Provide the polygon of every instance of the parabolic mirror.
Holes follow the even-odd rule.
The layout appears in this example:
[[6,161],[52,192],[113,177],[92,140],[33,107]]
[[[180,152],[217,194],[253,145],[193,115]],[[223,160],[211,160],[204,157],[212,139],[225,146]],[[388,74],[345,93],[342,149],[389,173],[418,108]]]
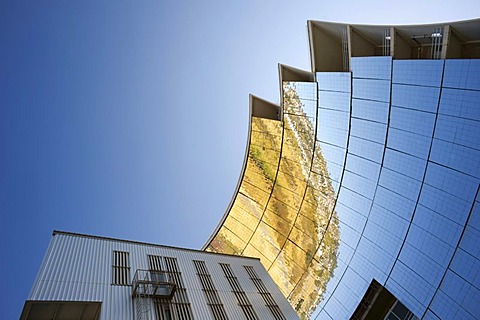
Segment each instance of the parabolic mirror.
[[320,145],[316,140],[317,128],[317,82],[283,82],[283,113],[276,119],[256,116],[251,113],[248,149],[243,174],[234,198],[219,226],[205,246],[205,250],[209,251],[258,257],[286,297],[302,318],[308,318],[319,303],[336,266],[340,235],[338,218],[334,210],[337,182],[331,179]]

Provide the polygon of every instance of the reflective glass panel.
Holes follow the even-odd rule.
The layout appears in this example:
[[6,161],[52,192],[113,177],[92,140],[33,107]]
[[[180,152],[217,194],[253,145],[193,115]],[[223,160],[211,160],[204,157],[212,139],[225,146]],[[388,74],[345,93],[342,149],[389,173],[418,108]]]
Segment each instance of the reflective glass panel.
[[442,78],[443,66],[444,60],[393,60],[393,83],[407,84],[440,87]]
[[480,90],[480,59],[466,59],[458,60],[454,59],[446,60],[443,87],[456,88],[476,90]]
[[391,76],[392,58],[388,56],[377,56],[375,57],[352,57],[350,60],[350,67],[353,73],[353,77],[358,78],[364,78],[381,79],[390,80]]

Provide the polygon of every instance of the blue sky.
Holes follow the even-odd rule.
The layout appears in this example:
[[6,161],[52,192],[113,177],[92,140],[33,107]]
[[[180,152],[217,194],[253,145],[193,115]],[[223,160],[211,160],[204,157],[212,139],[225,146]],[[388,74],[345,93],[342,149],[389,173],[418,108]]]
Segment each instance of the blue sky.
[[308,19],[371,24],[408,24],[460,20],[480,17],[480,4],[473,0],[440,3],[436,1],[341,1],[274,1],[226,3],[222,1],[31,1],[0,1],[0,8],[0,157],[0,239],[3,306],[0,311],[1,319],[18,318],[54,229],[194,248],[200,248],[216,226],[233,194],[242,166],[247,134],[249,92],[275,102],[279,100],[277,62],[308,70],[309,62],[306,23]]

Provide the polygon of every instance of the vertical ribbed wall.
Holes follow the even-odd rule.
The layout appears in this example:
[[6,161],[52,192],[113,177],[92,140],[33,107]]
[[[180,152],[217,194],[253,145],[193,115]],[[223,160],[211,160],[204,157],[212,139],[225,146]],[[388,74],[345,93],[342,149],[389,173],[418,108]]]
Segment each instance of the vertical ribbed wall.
[[[243,267],[245,265],[253,266],[255,270],[273,296],[288,320],[298,318],[290,305],[273,282],[259,260],[247,258],[216,254],[116,240],[60,233],[53,236],[28,300],[47,301],[102,301],[101,319],[134,319],[135,315],[132,296],[132,286],[112,286],[112,254],[113,250],[129,252],[132,280],[136,269],[148,269],[148,255],[155,255],[176,258],[181,272],[195,319],[211,319],[211,312],[208,306],[198,277],[194,265],[193,260],[205,261],[221,300],[230,319],[244,319],[243,314],[219,264],[224,263],[230,264],[260,319],[272,319],[272,315]],[[155,319],[153,304],[150,313],[150,319]]]

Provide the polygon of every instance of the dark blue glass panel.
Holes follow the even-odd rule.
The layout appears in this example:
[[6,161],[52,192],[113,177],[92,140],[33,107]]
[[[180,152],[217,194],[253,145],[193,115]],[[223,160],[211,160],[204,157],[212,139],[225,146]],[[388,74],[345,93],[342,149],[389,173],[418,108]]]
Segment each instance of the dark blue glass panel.
[[468,226],[467,226],[461,240],[459,247],[461,248],[468,253],[476,257],[480,257],[480,231],[475,229]]
[[316,75],[319,90],[350,92],[351,90],[351,72],[317,72]]
[[475,177],[480,177],[480,150],[467,147],[442,140],[434,139],[433,142],[430,157],[430,161],[438,163],[452,168]]
[[364,196],[369,199],[373,199],[375,193],[376,185],[376,181],[373,181],[356,174],[349,171],[345,171],[342,182],[342,188],[344,187],[356,192]]
[[379,163],[381,163],[383,155],[384,146],[383,143],[379,143],[352,136],[350,136],[349,141],[349,153],[351,153],[373,161]]
[[410,221],[412,215],[415,207],[415,202],[404,197],[396,193],[381,186],[380,185],[377,189],[374,200],[376,204],[391,211],[399,216],[404,219]]
[[[386,209],[374,203],[370,212],[369,221],[375,223],[394,236],[400,239],[404,239],[409,225],[409,221]],[[397,253],[391,253],[394,255]]]
[[344,112],[330,109],[318,108],[318,126],[324,128],[335,128],[343,130],[348,131],[350,118],[349,113]]
[[337,202],[337,204],[335,208],[335,212],[336,211],[340,221],[341,221],[355,230],[359,232],[363,229],[366,222],[366,217],[360,214],[356,211],[348,207],[341,203]]
[[342,188],[339,193],[338,202],[341,203],[350,208],[365,216],[367,216],[370,209],[371,204],[371,200],[361,195],[346,188]]
[[[372,222],[369,219],[364,231],[363,236],[379,246],[382,250],[388,253],[391,257],[391,261],[393,262],[404,240],[394,236],[386,230],[382,226]],[[383,270],[386,274],[389,270]]]
[[456,246],[462,231],[464,227],[457,223],[430,209],[418,203],[415,213],[413,221],[414,224],[427,231],[435,236],[439,239],[453,246]]
[[395,258],[391,253],[384,250],[378,245],[367,238],[366,237],[362,237],[358,246],[357,250],[355,254],[360,254],[367,259],[377,266],[380,270],[390,270],[393,265]]
[[440,190],[427,184],[424,184],[421,193],[419,201],[420,204],[435,211],[443,216],[456,222],[460,224],[464,224],[465,223],[472,204],[470,201],[466,201],[461,199],[442,190]]
[[366,281],[370,281],[374,278],[381,283],[384,283],[387,278],[387,274],[385,270],[381,269],[373,263],[368,259],[360,254],[355,254],[349,266],[362,276]]
[[[480,310],[478,303],[479,303],[480,299],[480,290],[467,282],[458,275],[453,272],[448,270],[442,283],[440,288],[444,292],[449,296],[455,300],[463,308],[471,311]],[[478,316],[478,312],[476,315]]]
[[391,170],[386,168],[383,168],[380,175],[379,185],[380,185],[401,195],[413,201],[417,200],[421,185],[420,181],[413,179],[402,174]]
[[427,310],[427,312],[425,315],[422,319],[425,320],[442,320],[436,316],[431,310]]
[[347,112],[350,112],[350,100],[351,96],[349,92],[345,92],[323,91],[319,91],[319,101],[318,106],[321,108],[330,109]]
[[473,178],[464,174],[446,167],[429,162],[426,172],[425,183],[436,188],[444,191],[450,194],[466,201],[472,203],[475,197],[478,185],[478,179]]
[[[337,205],[342,241],[339,256],[339,265],[332,283],[327,284],[327,298],[333,290],[344,270],[344,277],[327,306],[329,315],[336,319],[347,310],[349,317],[356,306],[358,295],[357,286],[372,279],[385,280],[397,254],[402,241],[407,239],[386,287],[418,316],[425,315],[425,319],[473,318],[471,310],[478,310],[480,273],[480,205],[473,210],[459,248],[455,251],[471,209],[480,179],[480,90],[479,85],[480,69],[471,74],[465,71],[471,67],[471,61],[447,61],[442,99],[438,104],[444,61],[437,60],[394,61],[392,95],[392,108],[389,113],[389,82],[380,79],[388,78],[388,58],[353,58],[351,65],[353,72],[353,89],[351,129],[344,178]],[[333,112],[326,112],[322,125],[334,130],[346,125],[350,103],[348,93],[326,92],[319,108],[345,111],[346,117],[335,117]],[[450,262],[452,271],[432,302],[432,311],[426,310]],[[331,158],[343,165],[346,145],[341,152]],[[383,143],[387,133],[379,124],[390,123],[386,150]],[[342,89],[337,76],[337,86],[325,86],[328,90],[349,90],[347,85]],[[377,187],[375,183],[383,159],[383,167]],[[468,292],[469,297],[457,295],[451,292]],[[437,106],[440,112],[434,129],[435,121]],[[343,263],[351,258],[348,268]],[[410,218],[412,224],[406,236]],[[430,160],[426,172],[427,156]],[[358,242],[357,252],[352,251]],[[420,192],[419,204],[415,203]],[[471,302],[470,295],[478,304]],[[358,237],[363,229],[363,238]],[[435,140],[431,139],[435,130]],[[336,135],[338,131],[327,135]]]
[[440,88],[436,87],[428,87],[411,85],[397,84],[392,84],[392,105],[429,112],[436,112],[438,105],[438,100],[440,92]]
[[351,268],[347,268],[341,283],[339,285],[336,290],[336,297],[343,297],[340,300],[343,306],[348,310],[354,310],[361,300],[363,296],[363,292],[365,292],[369,286],[369,282],[366,281],[361,277],[353,270]]
[[[336,292],[331,298],[325,307],[325,311],[335,319],[347,319],[350,317],[350,313],[341,303],[336,297]],[[347,297],[342,297],[345,298]]]
[[368,179],[376,182],[380,171],[380,166],[379,164],[364,158],[359,157],[349,153],[347,157],[346,170],[356,173]]
[[[321,309],[320,311],[317,311],[312,314],[312,319],[325,320],[334,320],[326,311],[325,309]],[[325,296],[330,296],[330,294],[325,294]]]
[[459,60],[455,59],[446,60],[443,86],[446,87],[467,89],[480,90],[480,59],[463,59]]
[[471,314],[466,311],[460,306],[456,302],[456,297],[453,299],[449,296],[442,290],[439,290],[436,295],[430,307],[433,312],[441,319],[448,319],[469,320],[469,319],[473,320],[478,319]]
[[[371,281],[371,278],[367,277],[363,274],[358,271],[357,266],[352,262],[349,267],[346,271],[343,278],[343,282],[353,291],[357,299],[362,297],[364,292],[367,290],[368,286]],[[354,304],[353,309],[357,306]],[[361,301],[357,301],[357,305],[358,303]]]
[[461,145],[466,146],[471,148],[480,149],[480,126],[478,121],[471,120],[467,119],[443,115],[438,115],[435,133],[435,138],[455,143]]
[[440,102],[439,113],[442,114],[466,118],[474,120],[480,120],[480,91],[462,90],[457,89],[443,88]]
[[443,66],[443,60],[393,60],[393,83],[409,84],[440,87],[442,78]]
[[420,181],[422,182],[426,166],[426,160],[404,153],[388,148],[387,148],[385,153],[383,166],[387,168],[391,169],[404,175]]
[[388,122],[389,104],[386,102],[382,102],[370,100],[354,99],[352,101],[352,117],[359,118],[384,123],[386,124]]
[[361,138],[379,143],[384,143],[386,134],[387,127],[386,124],[379,123],[366,120],[351,118],[351,125],[350,134],[356,137]]
[[384,80],[362,79],[357,79],[353,78],[353,97],[356,98],[374,100],[379,101],[390,102],[390,82]]
[[389,128],[387,146],[392,149],[400,151],[423,159],[427,159],[429,154],[431,139],[430,137],[420,135],[393,128]]
[[432,136],[434,126],[435,122],[435,114],[416,110],[409,109],[398,107],[392,107],[390,115],[390,127],[399,129],[411,132],[430,137]]
[[[477,199],[477,201],[475,203],[474,207],[470,216],[470,218],[468,224],[471,227],[476,229],[480,231],[480,204]],[[478,199],[478,194],[477,197]]]
[[348,131],[341,129],[326,126],[319,123],[317,127],[317,135],[316,139],[320,141],[340,147],[345,148],[347,147]]
[[343,319],[347,319],[349,315],[348,311],[336,297],[337,296],[336,291],[335,293],[330,299],[324,309],[329,315],[333,317],[333,319],[338,319],[339,316]]
[[352,57],[350,60],[350,67],[352,71],[354,78],[366,78],[379,79],[390,80],[391,76],[392,58],[388,56],[378,56],[374,57]]
[[459,248],[456,252],[450,268],[453,271],[464,279],[478,288],[480,288],[480,260],[463,250]]
[[396,297],[413,312],[418,315],[422,315],[435,292],[435,288],[412,270],[400,261],[397,261],[389,279],[387,282],[386,286],[391,292],[395,292]]
[[399,258],[404,264],[425,280],[431,285],[437,287],[440,281],[444,274],[445,268],[436,263],[435,261],[428,257],[420,251],[415,247],[408,243],[406,243],[403,247]]
[[440,265],[445,268],[447,267],[454,252],[454,247],[448,244],[422,229],[413,224],[412,224],[407,235],[406,241],[411,245],[419,250],[424,254],[430,258],[435,261]]

